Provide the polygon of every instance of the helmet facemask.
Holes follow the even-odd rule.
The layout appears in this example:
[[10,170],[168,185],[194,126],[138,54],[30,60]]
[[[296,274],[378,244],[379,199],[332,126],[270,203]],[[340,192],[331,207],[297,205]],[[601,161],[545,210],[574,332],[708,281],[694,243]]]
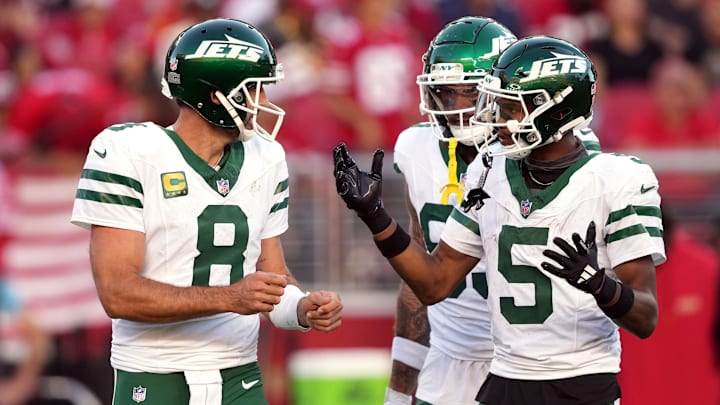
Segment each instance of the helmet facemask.
[[[504,155],[511,159],[516,160],[522,159],[530,154],[532,150],[560,140],[564,134],[572,130],[587,127],[592,117],[578,117],[562,125],[554,133],[550,133],[540,127],[539,123],[546,121],[545,117],[552,116],[559,121],[569,108],[566,98],[573,92],[573,86],[568,86],[551,96],[546,89],[518,90],[501,89],[501,79],[488,75],[479,86],[480,94],[475,114],[470,120],[474,126],[482,127],[487,135],[480,147],[480,151],[485,152],[490,156]],[[498,134],[503,128],[509,131],[512,144],[508,145],[502,144],[500,151],[496,148],[491,149],[490,145],[499,139]],[[522,118],[518,120],[514,109],[520,110]]]
[[[430,73],[418,75],[417,81],[420,91],[421,102],[419,107],[422,114],[426,114],[431,124],[432,132],[438,139],[447,142],[449,137],[455,137],[459,143],[470,146],[474,145],[486,136],[482,133],[482,128],[471,125],[470,120],[475,110],[475,105],[478,95],[477,85],[486,72],[474,72],[470,74],[463,72],[463,66],[458,63],[441,63],[432,65]],[[469,101],[463,103],[463,99]]]
[[516,40],[515,36],[503,25],[490,18],[469,16],[460,18],[449,23],[433,38],[427,51],[423,56],[423,73],[416,77],[420,92],[420,112],[428,117],[433,135],[441,141],[448,142],[450,138],[455,138],[459,143],[473,147],[486,136],[479,127],[472,126],[470,122],[478,96],[477,86],[484,76],[489,73],[495,60],[505,48]]
[[[262,90],[263,83],[274,83],[283,78],[283,72],[280,64],[278,68],[274,77],[264,78],[249,78],[244,80],[236,87],[229,92],[227,96],[218,91],[214,93],[237,126],[240,140],[247,141],[255,134],[270,142],[275,139],[284,119],[285,111],[278,106],[268,101]],[[262,112],[274,116],[273,128],[269,131],[257,121]]]

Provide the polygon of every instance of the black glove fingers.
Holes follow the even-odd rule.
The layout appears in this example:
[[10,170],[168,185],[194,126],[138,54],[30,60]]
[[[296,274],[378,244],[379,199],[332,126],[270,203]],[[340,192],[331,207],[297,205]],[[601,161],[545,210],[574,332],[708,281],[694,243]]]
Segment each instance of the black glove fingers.
[[[572,266],[572,260],[568,257],[556,252],[548,249],[543,251],[543,255],[556,262],[562,267],[568,268]],[[548,262],[543,262],[546,263]]]
[[356,166],[355,162],[350,155],[345,144],[341,143],[334,148],[333,152],[336,170],[342,170]]
[[559,237],[554,237],[553,242],[570,258],[575,258],[578,256],[578,252],[566,241],[563,239]]
[[588,227],[585,239],[585,244],[590,248],[595,245],[596,233],[596,225],[594,221],[591,221]]
[[356,167],[356,163],[352,157],[350,155],[345,145],[343,143],[341,150],[341,155],[345,164],[348,168]]
[[541,267],[546,271],[559,277],[563,277],[564,279],[564,272],[559,268],[554,266],[547,262],[541,262]]
[[380,179],[382,175],[382,170],[384,154],[384,149],[377,149],[374,153],[372,162],[370,175],[375,178]]
[[345,149],[345,144],[341,143],[333,149],[334,173],[335,177],[338,177],[341,173],[346,168],[342,154],[342,150]]
[[343,171],[339,171],[341,172],[336,172],[336,187],[337,191],[340,196],[344,196],[351,190],[353,182],[348,174]]
[[587,255],[588,247],[577,232],[572,235],[572,239],[574,243],[577,253],[581,255]]

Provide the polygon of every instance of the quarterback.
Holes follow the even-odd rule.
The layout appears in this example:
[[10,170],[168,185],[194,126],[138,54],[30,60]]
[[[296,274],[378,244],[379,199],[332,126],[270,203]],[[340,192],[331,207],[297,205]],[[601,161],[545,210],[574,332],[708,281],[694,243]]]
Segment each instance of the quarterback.
[[[71,222],[91,230],[90,258],[99,298],[113,324],[111,363],[115,371],[114,405],[238,404],[266,405],[257,357],[259,314],[265,315],[276,326],[283,329],[332,331],[340,325],[341,304],[337,293],[327,291],[302,292],[286,266],[279,236],[288,228],[288,171],[282,146],[274,140],[285,112],[268,101],[262,86],[282,79],[282,69],[267,38],[252,26],[238,20],[220,19],[201,22],[180,33],[168,50],[163,81],[164,93],[178,102],[179,114],[174,124],[165,128],[150,122],[112,125],[93,139],[78,186]],[[260,111],[276,117],[274,128],[266,129],[256,121]]]
[[655,286],[655,266],[665,261],[657,180],[651,168],[636,157],[588,152],[574,133],[590,123],[595,86],[595,70],[589,58],[573,44],[555,38],[539,36],[521,39],[505,49],[479,85],[480,93],[473,124],[483,128],[482,159],[476,159],[468,166],[466,184],[469,189],[459,207],[453,208],[432,254],[413,241],[384,210],[381,199],[382,150],[375,153],[369,173],[360,171],[342,143],[334,151],[337,193],[369,228],[380,251],[425,305],[445,299],[478,263],[485,262],[494,349],[493,363],[476,399],[485,405],[533,405],[613,404],[621,397],[617,380],[620,358],[619,326],[642,338],[650,337],[657,323],[658,313]]

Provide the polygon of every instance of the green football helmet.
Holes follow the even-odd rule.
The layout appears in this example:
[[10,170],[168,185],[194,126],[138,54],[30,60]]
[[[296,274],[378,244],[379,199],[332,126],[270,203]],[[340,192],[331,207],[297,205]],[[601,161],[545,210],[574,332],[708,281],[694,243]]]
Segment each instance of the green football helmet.
[[[194,110],[210,123],[223,128],[237,128],[241,141],[246,141],[256,134],[270,141],[274,140],[281,125],[285,112],[279,107],[265,100],[261,105],[261,89],[264,84],[276,82],[283,78],[282,65],[278,63],[272,46],[267,37],[254,27],[244,22],[231,19],[213,19],[193,25],[179,34],[169,48],[166,57],[162,82],[164,94],[185,104]],[[262,111],[276,116],[274,128],[270,132],[257,123],[257,118]],[[220,104],[213,103],[212,94],[216,97]]]
[[471,146],[483,138],[478,129],[470,126],[469,119],[474,113],[478,95],[477,85],[484,76],[489,73],[500,52],[517,39],[509,29],[491,18],[479,17],[462,17],[447,24],[432,40],[427,51],[423,56],[424,69],[422,74],[416,77],[420,92],[420,112],[428,115],[435,136],[445,141],[454,136],[458,142]]
[[[475,116],[471,120],[472,124],[487,128],[485,134],[489,135],[480,147],[490,155],[505,155],[512,159],[522,159],[534,149],[557,141],[574,130],[587,127],[592,118],[592,105],[595,93],[596,71],[590,59],[585,53],[569,42],[548,36],[535,36],[521,39],[508,47],[496,61],[491,74],[487,75],[479,85],[480,95]],[[498,104],[509,103],[521,107],[524,118],[520,120],[509,119]],[[505,128],[511,133],[512,145],[502,145],[501,150],[488,148],[498,137],[498,132]]]

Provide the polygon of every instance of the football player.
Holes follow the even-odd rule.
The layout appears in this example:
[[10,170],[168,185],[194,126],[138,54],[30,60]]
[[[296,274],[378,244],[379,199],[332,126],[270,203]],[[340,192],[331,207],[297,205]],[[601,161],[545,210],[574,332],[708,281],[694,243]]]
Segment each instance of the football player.
[[[259,30],[241,21],[216,18],[193,25],[178,35],[167,52],[163,81],[164,93],[177,101],[180,114],[171,126],[163,127],[150,122],[112,125],[92,141],[77,190],[71,222],[91,230],[90,259],[100,301],[113,322],[111,363],[115,370],[114,405],[149,404],[267,404],[257,360],[257,343],[261,312],[277,327],[285,329],[332,331],[340,325],[342,305],[337,294],[330,291],[302,292],[286,265],[279,236],[288,228],[288,171],[282,146],[274,140],[285,112],[268,101],[263,88],[284,77],[270,42]],[[260,112],[276,119],[270,129],[258,122]]]
[[486,158],[473,160],[468,169],[468,192],[460,207],[453,208],[436,248],[430,253],[417,243],[384,211],[381,198],[383,151],[376,150],[369,173],[359,169],[342,143],[334,149],[335,175],[338,194],[369,228],[379,249],[424,304],[433,304],[445,299],[481,260],[485,261],[494,350],[489,373],[476,399],[486,405],[613,403],[621,396],[616,376],[620,360],[619,326],[644,339],[652,334],[658,319],[654,268],[665,260],[657,180],[650,166],[635,157],[588,152],[573,130],[585,128],[592,117],[592,104],[595,88],[595,70],[588,56],[571,43],[542,35],[522,39],[506,47],[480,85],[480,96],[473,123],[479,125],[485,138],[480,148]]
[[[404,176],[406,183],[405,194],[413,239],[430,252],[435,248],[445,222],[454,206],[463,199],[467,165],[478,155],[476,144],[484,139],[468,121],[475,111],[480,79],[489,72],[500,52],[517,38],[503,25],[489,18],[467,16],[450,22],[435,36],[423,57],[424,69],[416,79],[420,90],[420,111],[428,116],[428,122],[409,127],[399,135],[394,150],[395,167]],[[411,404],[414,393],[418,404],[477,404],[475,396],[487,373],[493,352],[490,330],[484,262],[480,262],[463,280],[448,298],[434,305],[425,307],[405,283],[401,282],[397,303],[395,331],[392,348],[393,365],[385,405]]]

